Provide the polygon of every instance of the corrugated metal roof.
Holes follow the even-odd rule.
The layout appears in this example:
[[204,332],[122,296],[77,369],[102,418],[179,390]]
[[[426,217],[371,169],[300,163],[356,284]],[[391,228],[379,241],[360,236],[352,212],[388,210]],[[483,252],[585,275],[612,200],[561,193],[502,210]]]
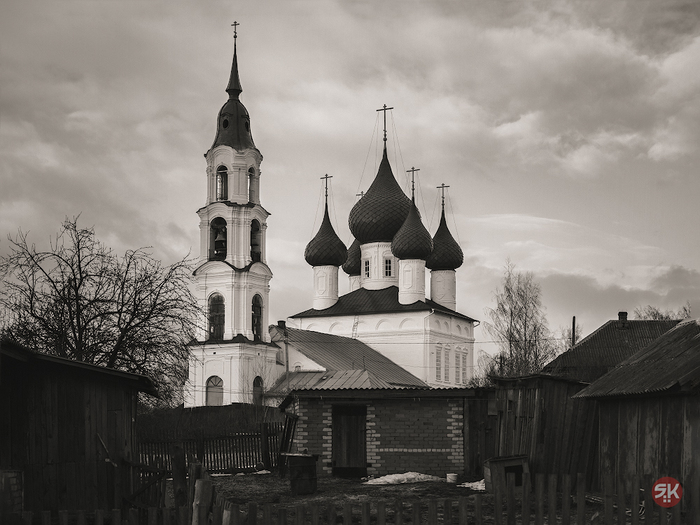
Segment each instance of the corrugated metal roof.
[[[336,372],[341,371],[366,371],[371,372],[374,381],[381,381],[389,386],[411,386],[426,387],[425,383],[409,372],[391,360],[359,340],[341,336],[313,331],[287,328],[287,336],[288,344],[327,370]],[[277,326],[271,326],[271,333],[273,340],[279,342],[284,339],[283,330]]]
[[416,311],[436,311],[472,322],[477,321],[465,315],[445,307],[431,300],[419,301],[409,305],[404,305],[398,302],[398,287],[393,286],[380,290],[369,290],[362,288],[341,296],[333,306],[323,310],[310,309],[289,317],[294,318],[326,317],[386,313],[396,313]]
[[700,386],[700,327],[697,320],[687,320],[680,323],[639,352],[620,363],[609,372],[574,396],[575,397],[599,397],[635,395],[674,391],[697,391]]
[[668,321],[646,320],[623,320],[619,319],[609,321],[582,340],[571,349],[563,353],[543,368],[542,373],[585,382],[593,382],[622,361],[635,354],[656,339],[677,325],[681,321],[675,320]]

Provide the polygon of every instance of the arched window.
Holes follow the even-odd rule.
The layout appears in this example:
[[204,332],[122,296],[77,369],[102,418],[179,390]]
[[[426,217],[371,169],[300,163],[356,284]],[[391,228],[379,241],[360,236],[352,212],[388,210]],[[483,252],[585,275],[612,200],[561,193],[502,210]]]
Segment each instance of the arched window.
[[263,341],[262,332],[262,323],[263,303],[262,299],[260,295],[256,294],[253,298],[252,305],[252,327],[253,337],[255,341]]
[[227,227],[226,222],[222,217],[217,217],[211,222],[210,231],[211,245],[210,254],[210,259],[223,260],[226,258],[227,252]]
[[224,298],[221,294],[215,293],[209,298],[209,340],[223,340],[224,336],[225,314],[225,309]]
[[252,166],[248,170],[248,178],[249,200],[251,203],[256,201],[255,189],[253,180],[255,175],[255,170]]
[[228,191],[227,187],[228,179],[228,174],[226,166],[218,166],[216,174],[216,199],[220,201],[224,200],[228,200]]
[[262,405],[263,397],[263,379],[257,375],[253,382],[253,403],[256,405]]
[[250,253],[252,262],[261,262],[261,230],[260,223],[255,219],[251,222],[250,241]]
[[206,398],[205,402],[207,406],[219,406],[223,405],[223,381],[220,377],[216,376],[211,376],[206,383]]

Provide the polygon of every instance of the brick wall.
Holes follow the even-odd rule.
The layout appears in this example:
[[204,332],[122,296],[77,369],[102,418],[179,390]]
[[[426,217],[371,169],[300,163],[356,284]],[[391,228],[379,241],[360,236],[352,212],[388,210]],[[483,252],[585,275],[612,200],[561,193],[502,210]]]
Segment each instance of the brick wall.
[[[368,475],[378,476],[413,471],[440,476],[450,473],[461,473],[464,469],[463,420],[463,400],[442,398],[375,400],[367,403],[366,432],[366,455]],[[299,417],[295,439],[296,451],[319,455],[319,474],[332,474],[332,400],[297,399],[295,410]]]

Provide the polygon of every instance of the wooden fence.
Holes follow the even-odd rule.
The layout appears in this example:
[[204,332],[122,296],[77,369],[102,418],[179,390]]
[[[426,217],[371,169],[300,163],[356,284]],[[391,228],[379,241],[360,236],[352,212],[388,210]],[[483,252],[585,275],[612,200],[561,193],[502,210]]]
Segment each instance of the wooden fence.
[[[250,525],[335,525],[339,523],[369,525],[417,525],[421,524],[478,525],[545,524],[580,525],[592,523],[603,525],[700,524],[700,495],[695,484],[684,487],[682,504],[665,510],[651,500],[651,480],[634,479],[619,483],[617,496],[612,478],[606,478],[607,491],[599,497],[585,493],[585,476],[579,475],[575,481],[568,475],[534,475],[532,485],[529,474],[523,474],[522,486],[516,486],[515,476],[511,473],[496,494],[476,494],[453,499],[435,499],[407,502],[398,500],[388,504],[383,501],[347,502],[325,506],[317,503],[288,505],[258,504],[252,503],[241,506],[229,502],[216,495],[207,474],[203,473],[199,480],[190,475],[188,505],[180,508],[159,508],[119,510],[108,512],[59,512],[57,517],[47,513],[36,515],[25,513],[14,522],[19,524],[100,525]],[[622,487],[643,487],[627,493]]]
[[161,463],[168,472],[172,473],[171,450],[172,445],[179,445],[184,449],[186,457],[196,457],[201,461],[205,469],[211,473],[230,473],[255,469],[260,463],[268,469],[278,467],[278,454],[285,423],[262,423],[260,432],[254,433],[240,433],[214,439],[186,440],[178,442],[165,441],[159,442],[147,442],[138,444],[139,463],[155,466]]

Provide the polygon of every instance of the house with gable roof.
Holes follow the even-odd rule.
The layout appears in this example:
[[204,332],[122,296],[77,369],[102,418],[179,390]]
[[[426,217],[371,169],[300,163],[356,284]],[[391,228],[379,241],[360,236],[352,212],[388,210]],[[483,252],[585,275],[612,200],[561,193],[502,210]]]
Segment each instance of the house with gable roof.
[[575,395],[575,399],[598,402],[599,410],[599,460],[601,473],[611,473],[618,479],[630,480],[634,476],[648,476],[654,479],[664,476],[671,476],[684,484],[700,475],[700,349],[700,324],[698,320],[683,320],[643,349],[619,363],[615,367]]

